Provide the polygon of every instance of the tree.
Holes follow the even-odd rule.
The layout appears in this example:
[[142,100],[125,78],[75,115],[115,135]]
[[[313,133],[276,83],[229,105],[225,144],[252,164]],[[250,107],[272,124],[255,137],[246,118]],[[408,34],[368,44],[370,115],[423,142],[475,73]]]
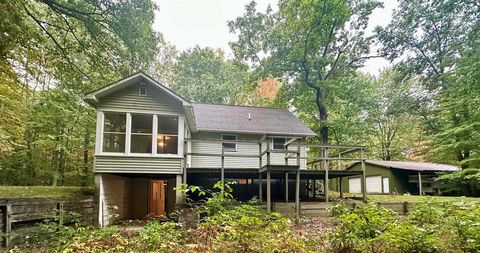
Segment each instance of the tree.
[[[480,6],[477,1],[460,1],[456,0],[442,1],[416,1],[401,1],[399,9],[394,12],[395,19],[385,28],[377,28],[376,30],[383,47],[382,51],[389,59],[398,61],[397,69],[421,79],[424,86],[430,92],[424,96],[423,104],[419,110],[425,123],[425,131],[435,139],[433,150],[437,152],[446,147],[450,147],[450,156],[443,152],[438,156],[450,162],[454,160],[461,163],[469,158],[471,144],[465,144],[473,141],[467,133],[458,134],[458,130],[463,128],[462,123],[474,120],[471,107],[458,104],[456,108],[447,108],[453,105],[450,94],[456,94],[454,98],[464,102],[468,94],[457,94],[460,90],[464,90],[457,81],[461,77],[457,73],[460,61],[469,56],[480,41],[478,30],[480,18]],[[442,141],[434,137],[444,136]],[[444,145],[451,142],[452,141],[456,144]],[[455,159],[449,159],[453,154]],[[440,149],[435,145],[440,145]]]
[[174,81],[171,88],[189,100],[195,102],[226,104],[233,104],[237,95],[242,89],[248,77],[248,72],[246,66],[225,59],[223,51],[219,49],[215,50],[210,48],[201,48],[197,46],[193,48],[180,53],[175,68],[175,73]]
[[237,59],[249,63],[261,73],[284,77],[286,83],[290,84],[291,88],[314,93],[313,100],[308,100],[315,105],[317,112],[313,117],[320,122],[319,132],[322,143],[328,143],[328,111],[325,102],[337,84],[335,80],[361,66],[364,60],[369,58],[369,45],[374,38],[364,36],[370,13],[382,4],[375,1],[366,0],[340,1],[336,0],[314,1],[291,1],[279,2],[279,10],[275,13],[269,8],[266,13],[256,12],[255,1],[248,4],[244,15],[229,23],[230,31],[239,35],[238,40],[230,44]]
[[249,86],[245,87],[243,92],[240,93],[235,99],[237,104],[245,105],[264,106],[274,106],[276,101],[278,93],[283,84],[278,80],[272,77],[273,76],[269,76],[262,80],[258,81],[254,87],[249,88]]
[[153,5],[150,0],[132,1],[74,1],[52,0],[22,0],[18,1],[2,1],[0,5],[2,20],[0,31],[4,35],[0,41],[0,63],[10,65],[28,78],[30,84],[49,85],[54,82],[73,88],[79,88],[85,91],[95,88],[94,83],[110,81],[112,76],[117,78],[147,67],[152,60],[156,47],[156,38],[151,26],[153,22]]
[[164,45],[161,36],[152,31],[154,4],[149,0],[110,1],[18,0],[20,1],[0,1],[0,15],[2,19],[0,26],[0,114],[0,182],[6,184],[64,184],[89,185],[92,181],[93,125],[95,118],[91,108],[87,107],[80,99],[85,93],[136,71],[150,67],[158,48]]
[[437,1],[431,0],[426,1],[420,0],[401,0],[398,9],[394,11],[392,22],[385,28],[379,27],[375,29],[383,46],[381,53],[391,60],[399,60],[398,65],[411,74],[416,74],[424,77],[428,88],[434,90],[447,84],[444,74],[452,70],[460,58],[475,45],[480,42],[480,38],[470,35],[476,29],[480,15],[480,6],[477,1],[465,0],[461,1],[457,0]]
[[459,62],[455,73],[452,74],[450,85],[444,91],[439,94],[439,107],[436,114],[437,119],[441,126],[439,131],[433,136],[434,144],[433,154],[434,158],[441,161],[458,161],[462,167],[480,168],[480,100],[479,96],[480,92],[480,47],[478,47],[467,54]]
[[406,157],[412,152],[415,147],[415,143],[419,142],[422,131],[419,118],[416,114],[419,105],[418,100],[419,87],[414,80],[408,79],[403,79],[400,73],[390,70],[385,70],[379,77],[372,81],[372,89],[370,94],[372,102],[367,112],[367,120],[369,127],[368,135],[370,142],[369,146],[375,157],[388,161],[391,160],[399,160]]

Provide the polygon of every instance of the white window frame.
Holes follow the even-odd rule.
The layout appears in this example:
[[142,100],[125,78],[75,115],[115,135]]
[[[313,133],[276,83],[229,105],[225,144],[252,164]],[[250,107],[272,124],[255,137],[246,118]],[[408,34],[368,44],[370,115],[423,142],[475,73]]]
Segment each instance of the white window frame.
[[282,139],[284,140],[283,144],[285,144],[287,140],[287,138],[281,137],[272,137],[271,145],[271,149],[274,150],[285,150],[285,146],[284,145],[282,149],[277,149],[273,146],[275,146],[274,144],[274,140],[277,139]]
[[[228,141],[232,141],[233,140],[226,140],[227,142],[224,143],[224,136],[235,136],[235,140],[233,141],[236,141],[238,140],[238,136],[235,134],[222,134],[221,137],[222,142],[221,144],[221,148],[222,148],[224,152],[237,152],[237,144],[236,142],[230,143]],[[226,148],[225,149],[224,144],[231,144],[235,145],[235,148]]]
[[[97,115],[97,130],[100,134],[97,135],[97,153],[100,153],[116,155],[122,155],[126,153],[127,151],[128,121],[128,113],[120,112],[113,112],[110,111],[106,112],[98,112]],[[125,138],[124,152],[109,152],[103,151],[103,147],[104,133],[105,135],[104,129],[105,117],[105,113],[111,113],[122,114],[124,113],[126,118],[125,133],[124,132]],[[98,120],[100,117],[102,121],[98,122]],[[115,133],[113,132],[106,132],[109,133]]]
[[[130,118],[130,124],[126,124],[129,125],[129,131],[126,131],[130,134],[128,135],[129,143],[129,154],[132,154],[138,156],[153,154],[153,146],[157,146],[155,145],[153,145],[154,141],[155,139],[156,141],[156,137],[154,137],[154,131],[153,133],[155,124],[153,121],[154,120],[156,115],[145,114],[141,113],[130,113],[129,112],[130,116],[126,118]],[[148,134],[149,133],[133,133],[131,132],[132,120],[132,115],[143,115],[152,116],[152,133]],[[135,153],[131,151],[131,144],[132,136],[136,136],[152,136],[152,148],[151,147],[152,152],[150,153]]]
[[[148,96],[148,91],[147,86],[143,85],[141,85],[139,86],[138,95],[141,96]],[[142,92],[142,88],[145,92],[143,95]]]
[[[185,134],[184,135],[185,127],[185,117],[180,114],[168,114],[156,112],[151,112],[139,110],[126,111],[116,110],[98,110],[97,113],[96,146],[95,155],[120,156],[139,157],[154,157],[177,158],[183,158],[184,147],[183,145]],[[122,113],[126,114],[125,152],[103,152],[103,136],[105,113]],[[131,141],[131,123],[132,121],[131,114],[147,114],[153,116],[152,139],[152,153],[130,153]],[[163,116],[178,117],[178,141],[177,154],[157,154],[157,149],[156,147],[158,131],[158,116]]]

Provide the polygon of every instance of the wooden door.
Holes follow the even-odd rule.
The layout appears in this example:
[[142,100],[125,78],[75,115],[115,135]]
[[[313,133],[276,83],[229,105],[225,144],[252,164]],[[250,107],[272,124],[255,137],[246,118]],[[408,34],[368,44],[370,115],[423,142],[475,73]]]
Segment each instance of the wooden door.
[[149,207],[149,213],[152,214],[160,215],[164,215],[166,214],[165,207],[165,194],[166,180],[150,180],[150,186]]

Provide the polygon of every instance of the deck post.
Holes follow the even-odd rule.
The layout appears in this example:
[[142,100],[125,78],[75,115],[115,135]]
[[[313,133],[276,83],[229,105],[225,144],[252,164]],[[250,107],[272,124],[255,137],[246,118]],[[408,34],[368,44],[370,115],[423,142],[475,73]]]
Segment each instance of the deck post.
[[262,173],[259,173],[259,181],[258,185],[259,189],[258,187],[259,193],[259,201],[262,202],[263,200],[263,194],[262,190],[263,184]]
[[225,181],[224,166],[224,161],[225,159],[224,154],[223,141],[222,144],[222,151],[221,155],[222,153],[221,160],[221,183],[222,187],[221,192],[223,196],[224,190]]
[[10,247],[11,235],[12,228],[11,223],[12,219],[11,218],[11,204],[7,204],[5,207],[5,226],[4,245],[6,249]]
[[296,173],[296,181],[295,198],[295,215],[297,219],[299,218],[300,210],[300,171],[299,169]]
[[422,180],[421,173],[419,170],[418,174],[419,186],[419,195],[423,195],[423,191],[422,187],[423,189]]
[[267,201],[267,212],[271,213],[271,174],[270,170],[267,169]]
[[313,182],[312,189],[313,193],[312,191],[313,199],[316,200],[316,180],[314,177]]
[[362,193],[362,197],[364,202],[368,201],[367,200],[367,199],[366,192],[367,194],[366,187],[366,172],[365,163],[364,152],[365,152],[364,148],[361,148],[361,159],[362,177],[361,181]]
[[266,140],[267,142],[266,148],[267,154],[267,165],[266,163],[267,168],[267,170],[270,165],[271,158],[270,149],[270,140],[268,136]]
[[182,162],[183,162],[183,173],[182,184],[187,184],[187,157],[185,154],[185,156]]
[[324,190],[325,198],[325,203],[328,203],[329,201],[329,180],[328,167],[327,163],[328,151],[326,147],[325,147],[323,148],[322,149],[323,157],[324,157],[323,161],[323,165],[325,170]]
[[343,199],[343,195],[342,182],[342,177],[339,177],[339,188],[340,198]]
[[289,195],[289,191],[288,184],[289,182],[288,173],[289,172],[285,173],[285,203],[288,203]]
[[262,141],[258,143],[259,151],[259,169],[263,168],[262,167]]

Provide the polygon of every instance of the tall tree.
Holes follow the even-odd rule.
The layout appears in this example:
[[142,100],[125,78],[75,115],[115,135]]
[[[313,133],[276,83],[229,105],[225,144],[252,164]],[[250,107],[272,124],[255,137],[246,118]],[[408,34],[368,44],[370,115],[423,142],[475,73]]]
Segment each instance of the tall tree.
[[31,84],[43,83],[43,85],[55,83],[74,88],[80,88],[84,90],[92,89],[99,82],[105,82],[111,78],[126,75],[136,70],[148,67],[153,58],[156,48],[156,37],[151,27],[153,20],[153,11],[155,7],[150,0],[132,1],[91,1],[35,0],[22,0],[18,1],[1,1],[0,6],[0,11],[2,18],[0,46],[0,62],[21,71],[29,80]]
[[372,81],[372,89],[370,95],[372,101],[367,112],[367,121],[369,126],[367,134],[369,137],[369,145],[371,151],[375,157],[384,160],[400,160],[409,156],[415,148],[415,143],[420,142],[421,128],[419,117],[416,113],[419,105],[417,94],[421,88],[414,80],[402,78],[402,75],[397,72],[390,70],[386,70],[377,78]]
[[[301,1],[286,0],[280,1],[278,12],[273,12],[269,7],[266,13],[257,12],[255,1],[248,4],[244,15],[229,23],[230,31],[239,35],[238,40],[230,44],[235,54],[236,58],[252,65],[260,72],[283,77],[292,88],[302,90],[313,93],[313,100],[308,100],[315,105],[317,113],[310,115],[320,122],[319,133],[322,143],[328,143],[329,137],[327,99],[337,84],[335,80],[361,66],[365,59],[369,58],[369,45],[374,38],[364,36],[368,21],[368,17],[374,9],[380,6],[380,2],[368,0],[345,0]],[[307,86],[306,90],[298,86]]]
[[[382,51],[389,59],[398,61],[397,65],[398,69],[422,79],[424,87],[431,92],[425,96],[420,112],[426,123],[425,128],[429,134],[436,135],[440,132],[458,130],[466,117],[471,117],[472,113],[464,111],[469,107],[459,107],[454,110],[445,110],[445,105],[441,105],[450,92],[456,92],[461,89],[456,81],[456,73],[461,59],[469,55],[480,42],[478,34],[480,22],[480,4],[476,1],[465,0],[431,1],[413,0],[415,1],[400,1],[399,7],[393,14],[396,18],[385,28],[377,28],[377,33],[383,45]],[[471,141],[470,137],[466,135],[456,135],[453,140],[459,145],[451,145],[450,153],[456,155],[456,160],[460,163],[469,158],[470,150],[470,145],[462,145]],[[450,112],[449,116],[445,116],[445,112]],[[445,126],[450,126],[448,130]],[[457,96],[457,99],[463,99]]]
[[193,48],[180,53],[176,64],[174,81],[171,88],[188,99],[195,102],[233,104],[237,95],[242,89],[248,77],[247,67],[245,65],[236,63],[233,61],[225,59],[224,52],[219,49],[203,48],[197,46]]

